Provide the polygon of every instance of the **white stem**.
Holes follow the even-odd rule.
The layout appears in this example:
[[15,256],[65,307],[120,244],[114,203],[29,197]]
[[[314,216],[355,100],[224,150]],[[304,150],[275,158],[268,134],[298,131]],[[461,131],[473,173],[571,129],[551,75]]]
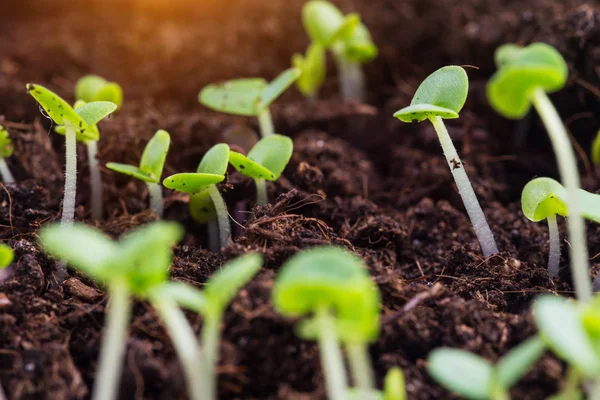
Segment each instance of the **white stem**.
[[270,111],[268,107],[267,107],[257,116],[261,135],[263,138],[274,134],[274,127]]
[[208,242],[209,250],[214,253],[220,253],[221,248],[219,238],[219,225],[218,220],[213,219],[207,223]]
[[106,319],[100,354],[99,366],[94,385],[92,400],[112,400],[117,398],[119,384],[125,352],[125,347],[131,308],[131,302],[129,289],[124,282],[116,282],[109,288],[109,303],[105,319]]
[[339,85],[341,91],[342,97],[349,99],[353,99],[363,103],[365,95],[365,83],[361,65],[362,64],[345,59],[341,54],[334,52],[334,57],[337,65]]
[[91,192],[91,211],[93,218],[101,221],[103,212],[102,189],[101,175],[100,173],[99,162],[97,158],[97,141],[89,141],[86,143],[90,176]]
[[63,210],[61,222],[62,226],[69,226],[73,224],[74,219],[76,195],[77,173],[76,135],[76,131],[74,127],[67,124],[65,134],[66,151],[65,178],[63,206]]
[[155,183],[147,182],[147,185],[150,197],[150,207],[156,211],[161,219],[163,215],[163,201],[162,188],[159,183]]
[[210,399],[207,395],[207,381],[210,379],[203,370],[201,351],[198,342],[194,333],[184,314],[174,301],[168,298],[154,296],[151,300],[153,305],[159,313],[171,338],[178,357],[183,367],[183,371],[186,378],[187,388],[191,399],[196,400]]
[[268,204],[268,197],[266,183],[265,179],[259,178],[254,180],[256,181],[255,182],[257,190],[257,204],[260,206],[264,206]]
[[214,400],[217,398],[216,393],[216,389],[218,380],[218,376],[215,372],[218,361],[220,334],[220,315],[205,315],[204,324],[202,330],[202,346],[205,356],[205,363],[208,389],[207,390],[209,400]]
[[216,211],[219,228],[220,247],[223,248],[228,246],[231,242],[231,227],[227,210],[227,206],[216,185],[209,185],[208,192],[214,205]]
[[346,350],[348,357],[354,385],[358,388],[360,394],[359,399],[368,399],[372,397],[375,387],[373,370],[366,345],[361,343],[351,343],[346,346]]
[[555,277],[559,275],[560,259],[561,254],[560,237],[558,228],[556,215],[550,215],[547,217],[549,232],[549,249],[548,270],[550,276]]
[[326,386],[329,400],[347,400],[347,378],[342,356],[338,343],[335,323],[327,308],[322,308],[316,311],[315,318],[316,318],[319,332],[319,345],[322,367],[326,382]]
[[592,291],[589,274],[588,253],[586,239],[585,225],[580,213],[580,208],[577,191],[580,187],[580,180],[575,155],[566,130],[556,110],[542,88],[538,88],[533,91],[531,99],[547,130],[555,153],[562,182],[567,191],[567,195],[569,216],[567,220],[569,236],[571,263],[571,272],[576,294],[580,300],[585,301],[591,299]]
[[429,118],[433,125],[438,135],[439,140],[453,176],[459,192],[476,234],[485,257],[498,253],[498,249],[492,232],[488,224],[466,172],[445,126],[442,119],[437,116]]
[[14,183],[14,178],[4,158],[0,157],[0,174],[3,180],[6,184],[9,184]]

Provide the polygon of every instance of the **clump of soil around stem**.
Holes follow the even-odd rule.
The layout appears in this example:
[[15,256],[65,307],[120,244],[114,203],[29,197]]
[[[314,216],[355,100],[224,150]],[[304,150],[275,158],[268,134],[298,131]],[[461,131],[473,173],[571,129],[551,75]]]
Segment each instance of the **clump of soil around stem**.
[[[524,184],[535,176],[557,176],[556,164],[543,128],[534,114],[514,123],[494,114],[485,100],[485,83],[493,71],[493,50],[502,43],[544,41],[558,47],[570,65],[569,87],[552,97],[576,142],[585,189],[597,191],[600,183],[585,154],[600,123],[600,11],[589,1],[432,1],[336,1],[344,11],[360,11],[381,51],[378,59],[365,67],[368,84],[368,106],[338,99],[333,63],[320,100],[311,105],[291,89],[273,108],[276,131],[294,138],[295,152],[280,181],[268,185],[271,204],[254,208],[255,189],[251,181],[232,170],[220,188],[237,223],[234,243],[219,256],[206,250],[206,230],[189,219],[185,196],[165,191],[166,218],[184,223],[188,235],[176,249],[171,278],[200,286],[228,259],[252,250],[265,254],[264,270],[238,294],[225,316],[218,374],[220,399],[323,399],[325,394],[317,346],[294,336],[294,323],[275,314],[269,294],[281,262],[302,249],[324,244],[346,247],[363,258],[383,295],[382,335],[370,349],[379,385],[389,367],[400,366],[405,372],[409,399],[454,398],[427,376],[425,360],[429,351],[440,346],[464,348],[494,361],[535,332],[529,308],[533,298],[542,292],[572,296],[566,243],[563,275],[554,281],[546,274],[547,227],[527,221],[520,211],[519,195]],[[7,160],[19,183],[0,186],[0,238],[16,249],[16,261],[0,283],[0,382],[9,399],[86,399],[94,380],[107,297],[103,289],[76,271],[57,289],[53,283],[56,264],[35,243],[39,226],[59,218],[62,198],[64,144],[24,89],[26,82],[38,82],[68,97],[81,74],[94,72],[125,86],[125,107],[101,125],[100,161],[138,162],[146,141],[160,128],[168,130],[173,140],[164,175],[195,170],[201,156],[233,126],[257,127],[254,120],[211,113],[197,103],[197,93],[206,83],[238,77],[263,76],[269,79],[288,66],[291,53],[303,51],[308,42],[299,20],[303,0],[181,1],[180,7],[167,7],[161,2],[132,0],[110,7],[98,0],[75,6],[69,1],[8,1],[0,22],[0,123],[8,128],[16,144],[15,156]],[[502,252],[484,260],[432,128],[427,124],[405,125],[390,116],[408,103],[421,79],[444,64],[467,65],[472,88],[460,119],[447,123]],[[120,399],[186,399],[181,370],[168,337],[155,312],[146,303],[136,302],[129,334]],[[85,150],[79,147],[77,218],[116,237],[158,217],[148,207],[143,183],[102,170],[106,220],[91,221]],[[517,399],[542,399],[559,390],[565,367],[547,354],[510,393]],[[588,225],[590,254],[600,254],[600,227]],[[202,319],[187,313],[194,329],[199,330]]]

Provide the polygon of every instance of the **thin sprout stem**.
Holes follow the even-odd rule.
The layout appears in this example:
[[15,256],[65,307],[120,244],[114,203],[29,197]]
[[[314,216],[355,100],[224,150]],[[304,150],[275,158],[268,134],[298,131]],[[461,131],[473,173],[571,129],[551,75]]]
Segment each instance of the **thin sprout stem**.
[[549,250],[548,269],[550,277],[555,277],[559,275],[560,260],[561,252],[560,240],[560,236],[558,228],[556,215],[550,215],[547,217],[549,232]]
[[209,250],[214,253],[220,253],[221,248],[219,238],[219,227],[218,220],[213,219],[207,223],[208,242]]
[[459,192],[476,234],[485,257],[498,253],[498,249],[492,232],[488,224],[466,172],[454,145],[450,137],[443,121],[439,116],[428,117],[436,131]]
[[347,59],[338,51],[334,51],[334,58],[337,64],[339,85],[342,97],[359,101],[359,102],[363,102],[365,97],[365,86],[364,77],[361,64]]
[[589,394],[589,400],[600,400],[600,379],[597,379],[591,383],[591,388]]
[[67,124],[65,134],[66,151],[65,178],[64,194],[63,205],[63,209],[61,221],[61,225],[66,226],[72,226],[74,219],[76,194],[77,174],[77,164],[76,141],[76,131],[74,127]]
[[338,339],[334,320],[326,307],[321,307],[315,314],[319,335],[318,341],[320,350],[321,360],[322,367],[326,382],[326,386],[329,400],[347,400],[347,378],[341,351],[338,344]]
[[585,225],[580,213],[580,207],[577,192],[580,187],[580,182],[576,159],[566,130],[556,110],[542,88],[536,88],[531,95],[531,99],[547,130],[556,156],[561,179],[567,191],[567,195],[569,214],[567,221],[571,248],[571,273],[577,297],[583,301],[588,301],[592,295],[592,289],[589,274],[588,254]]
[[231,227],[227,210],[226,204],[223,198],[216,185],[210,185],[207,189],[215,208],[217,216],[219,230],[220,246],[222,248],[227,247],[231,242]]
[[159,183],[147,182],[147,185],[150,197],[150,207],[156,211],[161,219],[163,215],[163,199],[162,188]]
[[5,183],[8,184],[14,183],[14,178],[4,158],[0,157],[0,175]]
[[112,400],[117,398],[118,390],[118,385],[120,380],[125,350],[126,339],[131,309],[130,292],[126,282],[116,281],[109,288],[109,297],[110,301],[108,307],[100,354],[99,367],[94,385],[92,400]]
[[255,179],[255,180],[257,191],[257,205],[262,206],[266,206],[268,203],[268,197],[266,183],[265,179],[259,178]]
[[269,109],[267,106],[262,112],[258,114],[257,119],[258,117],[259,126],[262,139],[263,138],[274,134],[274,127],[271,114]]
[[373,368],[369,356],[367,345],[363,343],[351,343],[346,346],[346,350],[354,384],[360,392],[359,399],[369,399],[372,395],[375,389]]
[[154,295],[151,299],[152,304],[158,311],[172,340],[176,353],[182,365],[188,391],[192,400],[204,400],[209,399],[207,392],[209,376],[205,372],[202,363],[202,356],[198,342],[194,333],[184,314],[174,301],[168,298]]
[[102,185],[99,164],[97,157],[97,141],[89,141],[86,143],[87,149],[88,161],[90,174],[91,192],[91,215],[97,220],[101,220],[103,212],[102,189]]
[[217,398],[216,393],[218,378],[215,372],[219,357],[220,325],[222,313],[208,313],[205,317],[201,335],[202,341],[202,348],[204,352],[204,355],[208,388],[207,389],[209,400],[214,400]]

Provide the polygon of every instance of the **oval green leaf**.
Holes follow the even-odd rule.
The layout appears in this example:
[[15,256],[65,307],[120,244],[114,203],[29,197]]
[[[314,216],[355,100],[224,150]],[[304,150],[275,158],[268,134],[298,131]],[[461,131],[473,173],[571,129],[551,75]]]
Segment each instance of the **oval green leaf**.
[[204,224],[211,222],[216,220],[217,216],[215,207],[211,197],[210,196],[209,191],[205,190],[198,193],[193,194],[190,198],[189,207],[189,212],[192,217],[197,223]]
[[371,61],[377,57],[378,51],[377,47],[373,42],[370,34],[367,28],[364,24],[360,23],[355,28],[349,38],[344,42],[344,57],[354,62],[362,63],[366,63]]
[[332,3],[322,0],[311,0],[304,4],[302,11],[302,20],[304,27],[312,41],[320,44],[326,48],[331,44],[332,39],[344,24],[344,16],[340,10],[335,7]]
[[11,247],[3,243],[0,243],[0,270],[5,268],[9,266],[12,262],[14,258],[14,252]]
[[87,102],[104,101],[113,102],[119,109],[123,102],[123,92],[121,87],[117,83],[109,82],[105,79],[97,75],[88,75],[81,78],[77,83],[75,89],[75,94],[77,99]]
[[411,102],[411,105],[396,112],[394,116],[404,122],[420,122],[430,117],[437,116],[448,119],[453,118],[458,118],[458,114],[463,107],[467,97],[468,89],[468,78],[464,69],[459,66],[447,66],[437,70],[426,78],[421,84],[417,90]]
[[600,195],[596,194],[590,193],[582,189],[577,190],[580,209],[582,216],[589,220],[600,223]]
[[492,365],[486,360],[474,354],[459,349],[443,348],[439,348],[432,351],[428,358],[428,370],[430,375],[439,383],[447,389],[454,393],[469,399],[478,400],[489,398],[492,382],[494,370]]
[[0,157],[5,158],[9,157],[13,154],[14,146],[11,138],[8,131],[0,124]]
[[199,95],[199,99],[200,103],[207,107],[217,111],[236,115],[251,116],[255,116],[259,113],[257,107],[267,83],[263,78],[244,78],[215,84],[211,84],[203,88]]
[[225,179],[224,175],[220,175],[203,173],[178,173],[180,174],[175,174],[168,177],[163,180],[163,185],[168,188],[182,192],[193,194],[201,192],[209,186],[221,182]]
[[118,163],[110,162],[106,164],[107,168],[113,171],[129,176],[131,176],[142,181],[150,183],[156,183],[156,178],[140,170],[139,167],[133,165]]
[[581,309],[578,305],[563,298],[546,295],[536,299],[533,305],[533,316],[541,336],[548,346],[560,357],[579,370],[584,376],[595,377],[600,373],[600,356],[595,349],[583,326]]
[[46,113],[56,124],[61,125],[69,124],[73,127],[79,129],[87,129],[87,124],[64,99],[62,99],[59,95],[40,85],[34,84],[27,84],[26,88],[29,93],[40,105]]
[[399,367],[392,367],[388,372],[385,377],[384,384],[384,400],[407,400],[406,386],[405,381],[404,375],[402,371]]
[[269,107],[284,91],[296,81],[301,74],[301,70],[297,68],[293,67],[284,71],[265,87],[260,97],[258,108],[258,113]]
[[567,197],[566,189],[560,183],[553,179],[549,178],[536,178],[526,184],[522,192],[521,200],[522,210],[525,216],[532,221],[536,222],[544,220],[550,215],[555,215],[568,216]]
[[256,179],[261,179],[276,180],[275,174],[271,171],[252,160],[248,158],[242,154],[237,152],[231,151],[229,159],[230,164],[239,172],[244,175]]
[[496,367],[496,378],[499,385],[506,391],[507,391],[521,379],[524,377],[527,372],[542,356],[546,348],[544,341],[539,336],[535,336],[526,340],[515,347],[499,361]]
[[169,133],[164,130],[158,130],[153,137],[147,144],[142,155],[140,163],[140,170],[146,174],[154,178],[154,183],[158,183],[162,175],[164,165],[171,141]]
[[498,51],[502,52],[496,56],[499,68],[489,81],[487,88],[488,99],[497,112],[508,118],[519,119],[525,116],[531,107],[530,96],[534,89],[541,88],[549,93],[557,91],[563,88],[566,82],[568,71],[567,65],[561,54],[553,47],[543,43],[534,43],[519,50],[514,47],[500,47]]
[[298,90],[305,96],[309,98],[315,98],[324,82],[326,74],[326,61],[324,48],[316,42],[314,42],[308,47],[305,58],[300,54],[295,54],[292,58],[292,63],[295,67],[300,69],[301,74],[296,83]]
[[159,298],[168,298],[174,300],[178,305],[182,307],[200,314],[204,314],[206,312],[208,304],[207,300],[201,290],[183,282],[173,281],[169,281],[152,290],[152,296]]
[[229,155],[230,149],[227,144],[221,143],[223,144],[218,144],[209,149],[202,159],[197,169],[197,173],[220,175],[225,175],[229,162]]
[[[261,178],[273,181],[279,178],[291,158],[293,151],[293,142],[289,137],[277,134],[273,134],[260,140],[250,151],[247,156],[242,159],[238,156],[242,155],[234,152],[230,155],[230,160],[233,166],[241,173],[255,178]],[[248,165],[243,163],[248,160],[254,161]],[[257,169],[257,165],[261,167]]]

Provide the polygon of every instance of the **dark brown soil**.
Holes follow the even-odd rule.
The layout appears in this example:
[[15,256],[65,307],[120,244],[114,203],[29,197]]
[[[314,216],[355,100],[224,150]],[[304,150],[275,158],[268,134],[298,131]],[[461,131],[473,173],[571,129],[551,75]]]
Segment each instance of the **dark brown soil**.
[[[277,131],[294,137],[295,153],[281,180],[268,186],[272,204],[245,214],[255,196],[252,182],[232,171],[222,188],[230,209],[241,220],[234,243],[220,256],[206,250],[205,229],[194,225],[187,214],[185,197],[166,191],[166,218],[183,222],[189,233],[176,251],[172,278],[200,285],[226,260],[254,249],[265,255],[264,269],[236,298],[225,317],[219,369],[219,399],[320,399],[325,397],[317,345],[295,338],[293,323],[275,314],[269,293],[278,269],[286,258],[302,249],[321,244],[341,245],[363,257],[383,296],[383,331],[371,352],[379,383],[388,369],[399,364],[405,372],[409,399],[453,399],[427,376],[425,359],[430,350],[440,346],[464,348],[495,360],[535,331],[528,306],[538,293],[572,294],[568,270],[556,281],[546,273],[547,229],[525,219],[520,210],[520,191],[533,176],[557,176],[554,159],[543,129],[534,114],[519,122],[505,121],[492,111],[485,100],[485,83],[493,71],[493,49],[505,42],[545,41],[556,46],[570,63],[569,87],[552,97],[580,148],[582,179],[587,190],[598,191],[600,183],[585,154],[600,122],[600,8],[594,1],[522,0],[377,0],[367,1],[336,0],[345,11],[360,11],[380,48],[380,57],[366,68],[370,106],[340,101],[332,65],[322,100],[310,105],[292,89],[273,108]],[[87,399],[95,373],[106,301],[105,291],[75,271],[59,289],[51,289],[57,264],[42,253],[35,242],[38,227],[60,216],[63,158],[63,138],[48,133],[50,126],[24,88],[26,82],[38,82],[68,96],[80,75],[93,71],[123,84],[127,100],[122,110],[101,126],[100,160],[136,163],[148,138],[160,127],[170,132],[173,142],[164,174],[194,170],[205,150],[221,140],[226,129],[237,124],[255,127],[255,121],[211,113],[196,103],[200,87],[215,80],[258,75],[271,78],[288,65],[291,53],[303,50],[308,42],[298,19],[303,0],[103,1],[74,2],[63,0],[4,0],[0,24],[0,119],[16,142],[16,153],[9,161],[19,184],[0,187],[0,238],[15,248],[18,257],[0,286],[0,381],[9,399]],[[460,119],[447,123],[503,253],[484,260],[431,126],[402,124],[390,115],[408,103],[418,83],[433,70],[450,63],[470,66],[471,91]],[[154,311],[145,303],[135,303],[120,394],[122,399],[173,399],[186,397],[180,368],[168,338]],[[85,153],[81,147],[77,218],[116,236],[156,217],[148,208],[143,184],[103,170],[106,221],[100,223],[90,220]],[[549,354],[513,390],[514,399],[544,399],[561,386],[565,368]],[[600,254],[600,227],[589,225],[590,255]],[[200,316],[187,315],[196,330],[202,325]]]

